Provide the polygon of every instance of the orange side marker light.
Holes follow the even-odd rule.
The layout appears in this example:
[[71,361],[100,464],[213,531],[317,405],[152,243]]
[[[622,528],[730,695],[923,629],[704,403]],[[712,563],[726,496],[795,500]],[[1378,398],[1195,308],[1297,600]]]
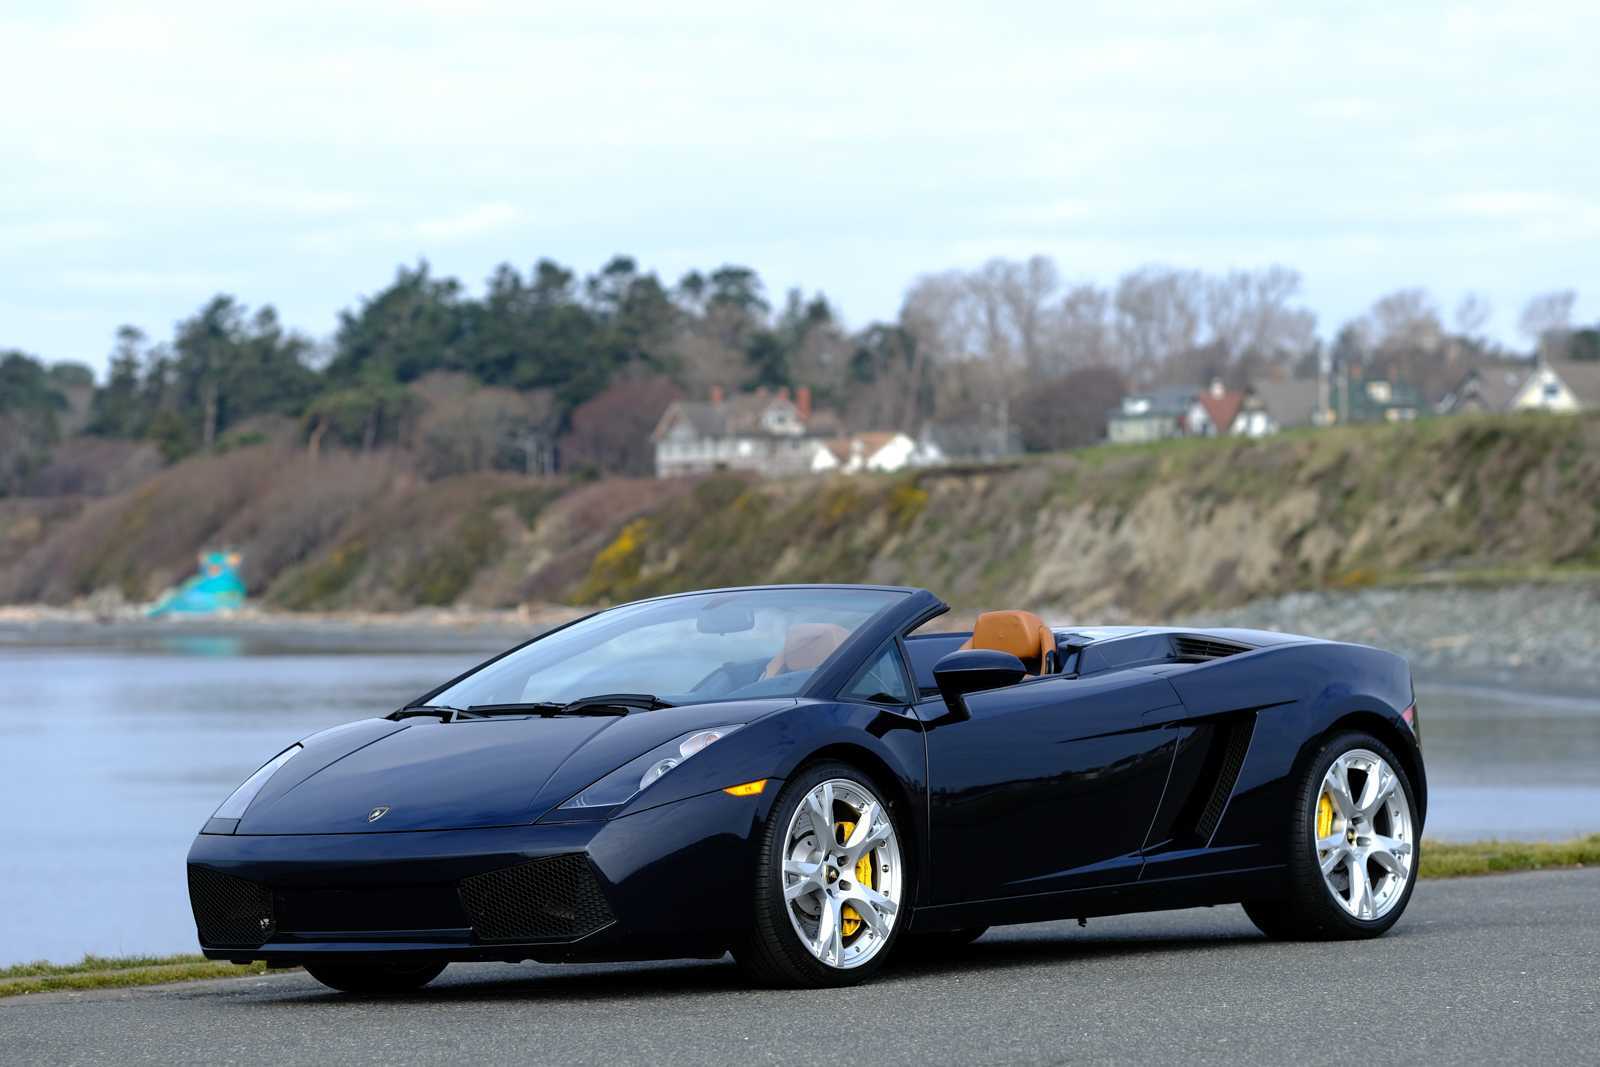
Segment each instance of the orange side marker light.
[[768,779],[762,779],[724,788],[723,792],[733,796],[752,796],[762,794],[767,783]]

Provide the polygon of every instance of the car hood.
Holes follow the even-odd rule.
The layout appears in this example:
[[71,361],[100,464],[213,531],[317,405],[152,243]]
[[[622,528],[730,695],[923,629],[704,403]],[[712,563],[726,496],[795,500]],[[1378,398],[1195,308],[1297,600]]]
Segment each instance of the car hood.
[[614,769],[681,734],[714,725],[748,723],[796,702],[791,698],[684,706],[618,716],[498,717],[447,723],[429,719],[369,720],[305,739],[304,750],[286,763],[265,786],[240,821],[235,833],[249,835],[356,833],[462,829],[529,824]]

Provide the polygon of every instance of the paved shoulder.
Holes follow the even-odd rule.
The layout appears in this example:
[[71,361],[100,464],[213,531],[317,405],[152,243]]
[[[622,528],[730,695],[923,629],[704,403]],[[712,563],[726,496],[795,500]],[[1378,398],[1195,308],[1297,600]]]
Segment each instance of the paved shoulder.
[[1421,883],[1403,921],[1383,940],[1334,944],[1273,944],[1261,939],[1236,906],[1112,919],[1004,928],[945,960],[898,966],[867,987],[801,993],[748,990],[728,962],[566,967],[459,964],[417,996],[384,1000],[333,995],[302,974],[81,994],[53,994],[0,1002],[0,1042],[8,1062],[373,1062],[445,1062],[709,1063],[812,1062],[833,1056],[870,1064],[1165,1061],[1339,1063],[1372,1059],[1387,1062],[1567,1062],[1590,1059],[1600,1043],[1600,870]]

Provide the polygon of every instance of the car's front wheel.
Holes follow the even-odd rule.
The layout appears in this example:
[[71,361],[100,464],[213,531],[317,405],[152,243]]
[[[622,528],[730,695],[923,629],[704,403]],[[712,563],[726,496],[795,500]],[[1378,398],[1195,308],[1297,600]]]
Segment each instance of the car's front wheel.
[[822,987],[855,984],[881,968],[905,923],[911,876],[901,841],[899,814],[871,778],[850,765],[829,761],[806,769],[786,783],[760,836],[754,884],[755,929],[734,954],[747,975],[760,984],[793,987]]
[[1418,867],[1420,826],[1416,823],[1413,787],[1401,763],[1384,743],[1365,733],[1347,733],[1331,739],[1312,761],[1304,779],[1298,784],[1291,820],[1286,891],[1281,898],[1247,902],[1244,909],[1255,924],[1270,937],[1293,939],[1344,939],[1374,937],[1386,932],[1402,914],[1413,891]]
[[446,969],[446,962],[430,962],[415,964],[307,964],[306,969],[311,976],[323,984],[338,991],[362,994],[389,994],[413,991],[426,985]]

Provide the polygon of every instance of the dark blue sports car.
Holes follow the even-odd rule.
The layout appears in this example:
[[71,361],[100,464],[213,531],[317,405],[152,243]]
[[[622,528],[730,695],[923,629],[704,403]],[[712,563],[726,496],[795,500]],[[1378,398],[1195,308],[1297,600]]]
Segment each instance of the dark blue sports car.
[[1380,935],[1401,916],[1414,886],[1427,796],[1409,668],[1400,657],[1372,648],[1249,630],[1050,627],[1026,610],[985,612],[969,634],[926,631],[948,607],[924,589],[823,585],[729,589],[664,597],[604,610],[522,644],[383,718],[356,722],[308,737],[278,754],[228,797],[196,839],[187,861],[191,900],[202,948],[209,958],[301,965],[334,989],[373,992],[419,988],[452,961],[603,960],[733,956],[755,982],[795,986],[843,985],[868,978],[899,949],[954,949],[994,925],[1237,902],[1269,937],[1356,938]]

